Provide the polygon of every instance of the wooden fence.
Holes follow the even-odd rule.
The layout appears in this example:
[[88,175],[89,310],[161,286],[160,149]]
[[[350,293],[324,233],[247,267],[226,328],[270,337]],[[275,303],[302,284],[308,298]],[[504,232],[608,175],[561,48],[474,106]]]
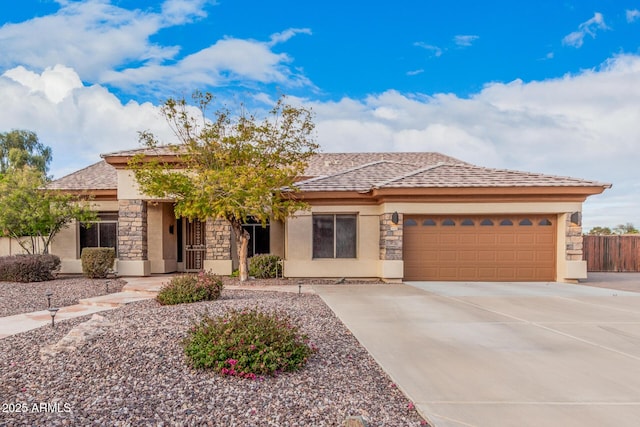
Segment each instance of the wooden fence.
[[587,262],[587,270],[591,272],[640,272],[640,235],[589,236],[584,236],[583,243],[583,253],[584,258]]

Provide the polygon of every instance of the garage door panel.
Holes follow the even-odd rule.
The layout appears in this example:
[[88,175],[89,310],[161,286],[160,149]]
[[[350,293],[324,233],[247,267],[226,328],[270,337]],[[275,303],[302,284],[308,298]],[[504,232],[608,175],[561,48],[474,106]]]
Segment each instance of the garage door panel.
[[533,251],[518,251],[516,254],[516,260],[519,262],[526,262],[533,263],[535,262],[537,257],[535,252]]
[[458,242],[458,235],[451,233],[446,233],[448,234],[443,234],[439,236],[439,243],[443,245],[448,245],[446,244],[452,245],[456,245]]
[[479,245],[495,245],[497,242],[497,236],[493,234],[478,234],[477,239]]
[[439,252],[439,256],[437,258],[440,262],[455,261],[457,260],[457,256],[458,252],[453,250],[443,250]]
[[460,251],[459,254],[458,260],[464,262],[477,262],[478,260],[478,252],[474,251],[466,250],[468,251]]
[[486,263],[489,262],[495,262],[496,260],[496,252],[494,251],[479,250],[478,253],[478,261]]
[[462,234],[459,236],[458,243],[461,245],[473,245],[473,246],[477,245],[478,237],[477,235],[473,234]]
[[513,245],[517,243],[515,234],[503,234],[497,236],[497,244],[500,245]]
[[518,245],[532,245],[536,243],[536,236],[533,234],[521,234],[523,235],[518,235],[516,236]]
[[555,241],[555,236],[553,235],[540,234],[536,235],[536,239],[535,243],[538,245],[546,245],[553,244]]
[[499,250],[501,251],[496,251],[496,260],[498,263],[503,262],[511,262],[515,261],[516,257],[515,253],[512,251],[505,251]]
[[[503,216],[498,215],[469,217],[443,216],[408,216],[404,219],[415,219],[418,225],[405,228],[403,248],[406,280],[422,280],[545,281],[555,280],[556,244],[555,226],[539,226],[540,222],[550,216],[522,215]],[[449,226],[441,225],[445,219],[452,220],[455,225]],[[471,220],[474,225],[462,226],[463,220]],[[423,226],[425,218],[436,226]]]

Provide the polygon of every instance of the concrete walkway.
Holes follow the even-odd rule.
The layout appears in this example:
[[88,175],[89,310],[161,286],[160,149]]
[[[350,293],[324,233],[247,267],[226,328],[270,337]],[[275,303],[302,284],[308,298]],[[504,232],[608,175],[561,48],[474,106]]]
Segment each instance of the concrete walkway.
[[490,427],[525,426],[565,427],[638,426],[640,416],[640,293],[577,285],[554,283],[448,283],[427,282],[398,285],[364,285],[316,286],[316,291],[413,402],[418,410],[436,427],[486,426]]
[[[60,308],[55,317],[55,322],[62,321],[95,313],[114,309],[136,301],[154,298],[166,282],[171,279],[171,275],[158,275],[146,277],[122,277],[127,283],[120,292],[79,300],[79,304]],[[44,310],[35,312],[21,314],[0,318],[0,339],[5,337],[34,329],[51,323],[50,311]],[[300,290],[297,285],[265,286],[255,285],[250,282],[244,285],[233,285],[225,286],[225,289],[243,289],[268,291],[312,293],[313,289],[309,286],[303,284]]]
[[[123,278],[127,283],[120,292],[79,300],[79,304],[60,308],[55,317],[56,322],[92,314],[113,309],[132,302],[153,298],[167,280],[166,276],[153,276],[149,277]],[[0,339],[5,337],[34,329],[51,323],[51,317],[48,310],[21,314],[0,318]]]

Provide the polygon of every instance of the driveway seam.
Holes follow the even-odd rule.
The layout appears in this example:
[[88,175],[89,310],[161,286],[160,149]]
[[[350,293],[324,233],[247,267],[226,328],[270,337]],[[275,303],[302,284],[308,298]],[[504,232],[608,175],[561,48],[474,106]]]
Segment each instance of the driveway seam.
[[[540,323],[519,318],[515,316],[500,312],[500,311],[489,309],[480,305],[454,297],[441,295],[441,297],[453,300],[488,312],[514,319],[525,324],[529,324],[559,335],[564,336],[589,345],[615,353],[635,360],[640,361],[640,357],[627,353],[575,336],[544,325]],[[567,299],[562,297],[553,297],[556,298]],[[571,298],[567,300],[574,301]]]

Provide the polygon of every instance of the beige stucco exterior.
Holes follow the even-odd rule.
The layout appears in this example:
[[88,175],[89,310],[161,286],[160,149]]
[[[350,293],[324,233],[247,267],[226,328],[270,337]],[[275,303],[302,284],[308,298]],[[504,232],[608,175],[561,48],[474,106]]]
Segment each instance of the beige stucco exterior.
[[[557,281],[571,281],[587,278],[586,261],[574,259],[567,255],[567,219],[571,212],[581,212],[581,202],[493,203],[410,203],[404,202],[373,205],[313,205],[310,210],[297,212],[294,216],[286,221],[272,221],[270,225],[271,253],[284,257],[284,273],[286,277],[371,278],[380,278],[387,281],[401,281],[403,274],[403,260],[380,259],[380,215],[396,212],[403,214],[550,214],[557,218],[556,224]],[[182,267],[177,260],[177,223],[171,202],[147,202],[148,251],[146,260],[119,260],[116,264],[116,271],[123,276],[141,276],[179,271]],[[320,213],[344,213],[357,215],[357,256],[353,259],[312,259],[312,215]],[[64,273],[82,273],[79,249],[79,225],[74,223],[60,231],[52,243],[50,251],[60,257]],[[218,260],[208,259],[204,261],[204,269],[223,275],[230,275],[237,264],[235,245],[231,240],[231,259]],[[7,238],[0,238],[0,255],[10,255],[24,252],[17,242]],[[129,172],[120,175],[127,197],[139,197]],[[101,201],[91,203],[96,211],[113,212],[118,210],[118,201]]]
[[[299,212],[285,221],[270,221],[269,252],[284,258],[284,273],[286,277],[377,278],[393,282],[402,281],[404,273],[402,223],[395,223],[395,213],[401,218],[405,215],[548,215],[555,218],[555,272],[557,281],[575,281],[586,277],[586,262],[582,260],[582,240],[580,224],[571,223],[572,214],[581,212],[583,202],[588,196],[600,193],[611,185],[549,177],[556,180],[551,186],[528,173],[500,172],[502,178],[496,178],[495,171],[473,166],[476,179],[468,186],[454,176],[470,165],[447,165],[440,176],[445,183],[429,178],[415,178],[428,169],[411,169],[411,175],[405,175],[392,161],[379,169],[381,174],[393,173],[394,186],[385,186],[385,180],[376,172],[371,176],[364,172],[373,163],[364,162],[357,168],[365,180],[341,178],[344,168],[353,166],[354,157],[342,152],[338,157],[330,155],[315,166],[315,177],[328,180],[329,184],[318,185],[315,178],[306,181],[310,186],[297,195],[310,204],[309,210]],[[128,153],[105,155],[105,160],[113,169],[99,169],[104,173],[110,172],[111,187],[97,193],[102,200],[92,203],[96,211],[118,213],[118,242],[119,258],[115,267],[119,274],[137,276],[202,268],[227,276],[238,266],[236,245],[228,224],[220,220],[207,220],[204,241],[207,250],[203,260],[199,254],[201,243],[195,243],[189,249],[190,256],[186,262],[186,221],[176,219],[172,201],[149,197],[141,192],[132,171],[127,169],[127,157],[137,150]],[[313,214],[355,214],[357,218],[355,258],[313,258]],[[79,224],[72,224],[60,232],[52,244],[51,251],[61,257],[63,273],[81,273]],[[22,252],[15,241],[0,238],[0,255]],[[158,156],[177,165],[173,153],[162,152]],[[380,186],[353,187],[354,183],[369,183],[380,179]],[[412,158],[421,153],[404,153],[403,162],[413,163]],[[418,180],[396,185],[398,179],[410,176]],[[505,179],[508,185],[494,185],[496,179]],[[436,166],[433,160],[423,158],[430,165]]]
[[149,203],[148,210],[148,226],[150,231],[148,234],[148,256],[150,263],[150,271],[152,274],[157,273],[164,273],[177,271],[177,241],[176,220],[171,203]]
[[[556,281],[573,281],[586,278],[586,262],[581,260],[568,260],[566,254],[566,220],[569,213],[581,211],[583,205],[579,202],[494,203],[404,203],[383,203],[379,205],[313,205],[310,211],[300,212],[287,221],[285,228],[285,275],[289,277],[329,277],[333,278],[348,277],[371,278],[375,277],[390,281],[400,281],[403,275],[403,260],[380,260],[379,251],[380,229],[380,216],[385,213],[416,214],[549,214],[556,218],[557,247],[556,254]],[[313,213],[345,213],[358,215],[357,244],[357,257],[353,259],[312,259],[312,217]]]

